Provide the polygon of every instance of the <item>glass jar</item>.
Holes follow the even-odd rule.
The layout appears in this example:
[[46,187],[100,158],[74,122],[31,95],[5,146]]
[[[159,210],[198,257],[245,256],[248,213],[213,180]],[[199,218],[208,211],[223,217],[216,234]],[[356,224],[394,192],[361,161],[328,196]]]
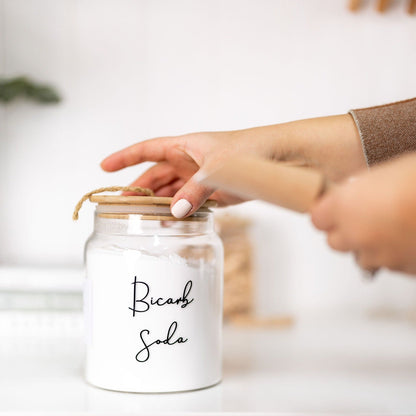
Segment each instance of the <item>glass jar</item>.
[[86,284],[84,297],[87,335],[86,378],[89,383],[107,389],[131,392],[169,392],[191,390],[210,386],[220,382],[222,374],[222,302],[223,280],[223,250],[221,241],[214,231],[213,214],[209,209],[210,201],[187,219],[177,219],[171,216],[169,205],[172,198],[129,196],[95,196],[89,199],[97,203],[94,230],[86,245],[85,253],[86,267]]

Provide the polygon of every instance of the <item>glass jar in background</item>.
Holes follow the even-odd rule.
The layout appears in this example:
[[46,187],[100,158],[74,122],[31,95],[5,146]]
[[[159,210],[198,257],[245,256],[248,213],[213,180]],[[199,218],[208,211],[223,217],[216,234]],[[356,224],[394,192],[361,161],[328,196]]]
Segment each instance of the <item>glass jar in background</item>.
[[213,203],[209,201],[189,218],[179,220],[171,216],[170,207],[171,198],[128,196],[94,196],[89,199],[97,203],[94,230],[86,245],[85,253],[86,267],[86,284],[84,294],[84,305],[86,321],[86,378],[89,383],[107,389],[131,392],[169,392],[191,390],[210,386],[220,382],[222,374],[222,302],[223,280],[223,251],[221,241],[214,231],[213,215],[209,208]]

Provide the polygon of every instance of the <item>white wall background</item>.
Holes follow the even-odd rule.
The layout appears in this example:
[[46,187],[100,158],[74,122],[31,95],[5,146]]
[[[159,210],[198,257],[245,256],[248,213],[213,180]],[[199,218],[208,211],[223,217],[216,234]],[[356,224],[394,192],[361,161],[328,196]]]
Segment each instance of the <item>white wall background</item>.
[[[71,209],[83,193],[96,187],[128,183],[145,168],[133,167],[119,173],[107,174],[99,170],[98,162],[110,152],[145,138],[204,130],[234,129],[329,114],[343,113],[350,109],[416,96],[416,18],[405,15],[403,2],[395,1],[389,13],[378,15],[370,4],[359,14],[348,13],[345,0],[53,0],[0,0],[0,75],[24,74],[56,84],[65,99],[60,105],[48,107],[20,102],[0,108],[0,264],[77,266],[81,264],[83,244],[92,227],[91,207],[85,209],[78,224],[71,222]],[[256,220],[253,228],[259,271],[258,301],[261,312],[292,310],[303,314],[319,309],[348,312],[379,309],[406,311],[416,307],[416,281],[385,272],[372,284],[363,282],[351,258],[331,252],[325,245],[324,238],[313,230],[307,218],[259,203],[250,203],[233,209]]]

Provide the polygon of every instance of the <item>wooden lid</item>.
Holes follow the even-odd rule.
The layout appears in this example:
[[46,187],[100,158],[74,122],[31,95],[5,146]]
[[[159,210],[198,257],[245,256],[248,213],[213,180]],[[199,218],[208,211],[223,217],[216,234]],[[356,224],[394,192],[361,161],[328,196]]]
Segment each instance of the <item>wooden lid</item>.
[[[114,214],[119,213],[120,209],[116,206],[126,206],[125,210],[131,211],[138,207],[144,206],[148,207],[146,211],[152,210],[152,207],[162,207],[159,209],[167,210],[172,201],[171,197],[155,197],[153,190],[147,188],[128,186],[109,186],[96,189],[85,194],[76,205],[72,216],[73,220],[77,220],[78,218],[79,211],[86,200],[102,205],[103,210],[105,206],[114,206]],[[125,191],[145,194],[148,196],[128,195],[96,195],[105,192],[117,192],[119,191]],[[195,212],[208,211],[210,207],[214,207],[217,206],[217,202],[213,200],[208,200]]]
[[[142,196],[135,196],[113,195],[92,195],[89,199],[91,202],[100,204],[127,205],[149,205],[166,206],[170,206],[173,198],[171,197]],[[217,201],[213,200],[207,200],[200,208],[208,208],[217,206]]]

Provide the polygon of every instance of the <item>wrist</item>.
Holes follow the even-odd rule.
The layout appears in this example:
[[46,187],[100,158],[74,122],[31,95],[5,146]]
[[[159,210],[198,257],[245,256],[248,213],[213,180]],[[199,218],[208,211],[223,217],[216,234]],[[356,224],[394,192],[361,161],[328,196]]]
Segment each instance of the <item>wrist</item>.
[[292,135],[291,132],[290,123],[284,123],[280,124],[270,125],[240,130],[239,139],[244,141],[247,147],[252,147],[252,150],[263,157],[274,160],[284,161],[293,160],[299,157],[300,152],[299,151],[300,145],[297,137]]
[[331,180],[341,180],[361,170],[366,168],[366,164],[361,142],[357,128],[352,118],[349,114],[340,115],[295,121],[279,125],[280,151],[286,160],[297,160],[302,161],[307,165],[322,170]]

